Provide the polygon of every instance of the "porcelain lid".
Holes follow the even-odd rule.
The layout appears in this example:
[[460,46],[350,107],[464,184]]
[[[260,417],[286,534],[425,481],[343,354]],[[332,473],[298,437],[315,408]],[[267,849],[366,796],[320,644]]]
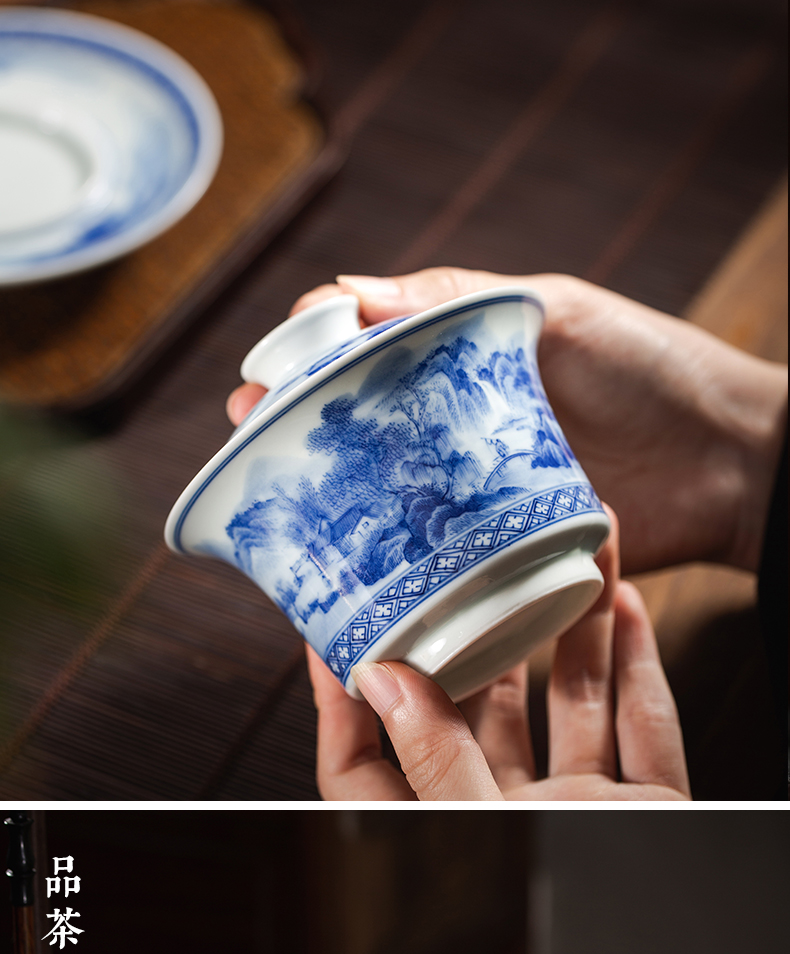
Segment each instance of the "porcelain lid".
[[245,382],[259,384],[267,388],[267,393],[252,409],[238,427],[238,431],[307,379],[336,361],[410,316],[402,316],[362,329],[359,320],[359,301],[354,295],[339,295],[304,309],[289,318],[258,342],[247,355],[241,365],[241,376]]

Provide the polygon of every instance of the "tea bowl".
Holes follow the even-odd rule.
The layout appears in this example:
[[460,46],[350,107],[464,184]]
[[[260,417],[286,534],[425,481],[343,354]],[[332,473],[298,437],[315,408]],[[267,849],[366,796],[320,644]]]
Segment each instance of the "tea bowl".
[[171,510],[164,533],[169,546],[177,552],[217,557],[241,569],[278,605],[353,697],[361,698],[350,671],[357,662],[401,660],[437,681],[455,702],[483,688],[545,641],[564,632],[595,602],[604,584],[594,558],[609,533],[609,519],[558,425],[539,377],[536,354],[544,311],[539,297],[527,288],[513,286],[471,294],[419,314],[360,329],[357,299],[341,295],[296,314],[256,345],[242,363],[242,376],[270,389],[219,451],[190,483]]

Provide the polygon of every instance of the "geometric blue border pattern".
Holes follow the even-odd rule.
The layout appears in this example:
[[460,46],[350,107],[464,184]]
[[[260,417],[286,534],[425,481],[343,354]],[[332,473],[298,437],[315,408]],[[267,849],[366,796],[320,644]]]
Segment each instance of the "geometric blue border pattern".
[[518,506],[506,509],[412,567],[401,577],[383,590],[352,619],[329,645],[324,657],[326,663],[344,684],[350,669],[365,651],[395,625],[403,615],[459,577],[482,560],[545,527],[581,513],[603,511],[600,501],[588,483],[576,483],[536,494]]

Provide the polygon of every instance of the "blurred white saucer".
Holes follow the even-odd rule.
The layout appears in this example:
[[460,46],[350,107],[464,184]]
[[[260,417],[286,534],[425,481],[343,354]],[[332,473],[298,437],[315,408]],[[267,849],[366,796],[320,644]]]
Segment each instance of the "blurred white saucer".
[[153,239],[181,219],[203,195],[215,175],[222,149],[222,121],[214,97],[197,72],[169,48],[136,30],[94,16],[45,8],[0,7],[0,285],[13,285],[68,275],[114,259]]

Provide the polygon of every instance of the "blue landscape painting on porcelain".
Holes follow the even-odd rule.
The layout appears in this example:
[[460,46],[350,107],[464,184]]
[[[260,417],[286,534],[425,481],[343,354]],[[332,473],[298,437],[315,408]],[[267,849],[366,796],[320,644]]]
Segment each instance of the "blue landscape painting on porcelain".
[[390,345],[385,357],[356,392],[338,395],[326,401],[304,444],[310,464],[267,456],[250,469],[244,503],[227,526],[236,564],[274,598],[298,630],[317,649],[342,681],[359,655],[415,607],[482,560],[539,529],[585,511],[602,508],[565,439],[546,400],[531,346],[520,333],[506,345],[488,330],[481,312],[425,345],[411,345],[407,337]]

